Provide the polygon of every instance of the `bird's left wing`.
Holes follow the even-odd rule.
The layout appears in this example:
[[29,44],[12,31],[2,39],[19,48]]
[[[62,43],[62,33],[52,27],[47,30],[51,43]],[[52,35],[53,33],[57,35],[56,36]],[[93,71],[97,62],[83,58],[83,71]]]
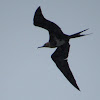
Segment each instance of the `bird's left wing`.
[[33,20],[33,24],[36,26],[41,27],[49,31],[49,34],[53,33],[54,34],[58,33],[56,34],[62,34],[61,28],[59,26],[52,22],[46,19],[43,15],[40,7],[38,7],[35,13]]
[[[70,70],[68,62],[66,58],[68,57],[69,50],[70,46],[69,43],[65,43],[65,44],[57,48],[56,51],[52,54],[52,56],[51,56],[52,59],[63,74],[74,87],[77,88],[78,90],[80,90],[77,84],[76,81],[70,69]],[[66,60],[65,59],[66,59]]]

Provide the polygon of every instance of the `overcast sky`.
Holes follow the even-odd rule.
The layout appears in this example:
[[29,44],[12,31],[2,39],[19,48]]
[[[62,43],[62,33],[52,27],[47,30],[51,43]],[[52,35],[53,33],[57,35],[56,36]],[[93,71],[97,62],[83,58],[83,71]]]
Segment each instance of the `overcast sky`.
[[[100,100],[100,0],[1,0],[0,5],[0,100]],[[73,73],[81,92],[72,86],[58,69],[55,64],[51,58],[51,54],[56,50],[47,48],[37,49],[37,47],[41,46],[48,41],[49,37],[48,31],[33,25],[33,17],[36,10],[40,5],[44,16],[51,21],[52,21],[59,25],[64,33],[70,35],[88,28],[91,28],[83,34],[94,33],[90,35],[76,39],[70,40],[70,46],[71,44],[68,61],[71,69]]]

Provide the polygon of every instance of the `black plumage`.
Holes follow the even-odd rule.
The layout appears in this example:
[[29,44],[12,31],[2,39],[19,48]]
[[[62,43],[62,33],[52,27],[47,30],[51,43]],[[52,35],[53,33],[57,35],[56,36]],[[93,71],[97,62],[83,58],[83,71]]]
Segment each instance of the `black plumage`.
[[[36,26],[41,27],[49,31],[49,42],[46,43],[42,46],[38,48],[44,47],[48,47],[52,48],[57,47],[56,51],[51,55],[52,60],[53,60],[59,69],[68,80],[73,86],[79,90],[80,90],[72,73],[69,67],[68,61],[67,60],[69,52],[70,47],[69,40],[73,38],[84,36],[86,35],[82,35],[81,34],[81,33],[89,29],[86,29],[80,32],[76,33],[72,35],[68,35],[64,34],[59,26],[54,23],[50,21],[45,18],[44,17],[43,15],[40,7],[38,7],[35,13],[33,20],[33,24]],[[85,34],[87,35],[89,34]]]

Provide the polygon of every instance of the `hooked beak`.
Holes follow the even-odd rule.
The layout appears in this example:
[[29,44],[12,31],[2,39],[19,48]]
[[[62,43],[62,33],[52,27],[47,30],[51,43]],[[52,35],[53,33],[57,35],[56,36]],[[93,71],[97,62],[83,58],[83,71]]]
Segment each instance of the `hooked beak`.
[[37,47],[39,48],[43,48],[45,46],[39,46],[41,47]]

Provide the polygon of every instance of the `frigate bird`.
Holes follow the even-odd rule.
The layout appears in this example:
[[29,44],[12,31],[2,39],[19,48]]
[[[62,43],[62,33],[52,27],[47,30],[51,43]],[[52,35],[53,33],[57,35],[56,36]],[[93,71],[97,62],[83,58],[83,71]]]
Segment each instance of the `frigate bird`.
[[42,46],[38,48],[46,47],[53,48],[57,47],[56,51],[51,55],[52,60],[54,61],[56,65],[63,74],[73,86],[79,90],[80,90],[73,75],[73,74],[70,69],[69,66],[67,59],[68,57],[70,46],[69,41],[70,39],[83,36],[87,35],[89,34],[86,34],[82,35],[81,33],[88,30],[89,29],[86,29],[77,33],[76,33],[72,35],[68,35],[64,34],[59,26],[52,22],[46,19],[43,15],[41,9],[41,7],[39,6],[36,11],[33,19],[33,24],[36,26],[41,27],[49,31],[49,42],[46,43]]

